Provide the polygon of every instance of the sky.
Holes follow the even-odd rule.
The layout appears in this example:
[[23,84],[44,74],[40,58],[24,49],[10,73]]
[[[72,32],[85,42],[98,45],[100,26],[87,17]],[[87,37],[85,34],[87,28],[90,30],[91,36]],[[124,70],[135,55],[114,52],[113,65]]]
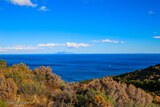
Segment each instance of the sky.
[[50,54],[60,52],[83,53],[103,53],[101,54],[110,53],[160,53],[160,0],[0,0],[0,54]]

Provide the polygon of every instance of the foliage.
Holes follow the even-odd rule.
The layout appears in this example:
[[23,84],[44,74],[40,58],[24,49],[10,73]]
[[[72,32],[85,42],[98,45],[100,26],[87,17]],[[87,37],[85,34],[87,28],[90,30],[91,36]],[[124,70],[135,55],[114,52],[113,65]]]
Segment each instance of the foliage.
[[[115,77],[107,77],[99,79],[88,80],[79,82],[71,83],[66,83],[58,76],[53,73],[51,68],[43,66],[34,69],[33,71],[29,69],[29,67],[24,64],[19,64],[11,66],[7,66],[5,61],[0,61],[0,103],[0,107],[6,107],[6,103],[1,100],[5,100],[7,102],[17,102],[21,104],[22,102],[27,104],[22,104],[22,106],[33,107],[54,107],[52,106],[59,107],[141,107],[139,106],[148,107],[155,107],[160,105],[156,102],[160,102],[160,97],[149,94],[144,91],[140,88],[142,88],[147,91],[156,93],[157,95],[159,86],[160,86],[159,81],[159,72],[160,66],[155,66],[148,69],[143,70],[134,72],[126,75],[126,74]],[[150,90],[149,86],[153,88],[155,89]],[[129,85],[133,83],[135,85]],[[11,106],[17,106],[12,104]],[[137,88],[134,86],[141,87]],[[155,101],[157,104],[156,106]]]
[[160,89],[159,91],[160,87],[160,65],[155,65],[157,66],[152,66],[148,68],[142,70],[138,70],[134,72],[124,74],[114,77],[115,80],[127,83],[128,84],[134,84],[134,85],[147,91],[160,96]]
[[32,81],[34,80],[25,79],[27,80],[23,80],[19,86],[19,91],[18,89],[19,94],[36,95],[40,95],[45,94],[46,88],[46,87],[43,83]]
[[95,90],[91,88],[91,89],[86,90],[78,93],[77,98],[77,102],[76,106],[81,107],[79,106],[84,105],[86,107],[89,105],[91,106],[91,105],[95,107],[101,107],[110,106],[111,105],[109,100],[106,95],[106,94],[99,91]]
[[0,107],[7,107],[7,103],[1,100],[0,101]]
[[1,69],[6,67],[7,66],[7,62],[3,60],[0,60],[0,67]]

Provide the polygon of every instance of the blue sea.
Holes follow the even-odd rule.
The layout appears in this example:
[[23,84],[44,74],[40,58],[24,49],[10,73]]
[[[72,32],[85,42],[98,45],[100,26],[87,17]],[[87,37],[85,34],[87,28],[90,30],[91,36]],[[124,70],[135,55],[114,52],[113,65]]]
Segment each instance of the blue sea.
[[0,59],[5,59],[8,63],[8,65],[18,64],[19,63],[24,63],[26,64],[31,68],[29,69],[33,69],[40,66],[49,66],[53,69],[53,73],[57,74],[57,75],[61,76],[62,79],[68,82],[78,81],[91,79],[96,78],[100,78],[106,76],[113,76],[125,73],[134,71],[135,70],[142,69],[153,65],[160,64],[160,54],[46,54],[44,55],[0,55]]

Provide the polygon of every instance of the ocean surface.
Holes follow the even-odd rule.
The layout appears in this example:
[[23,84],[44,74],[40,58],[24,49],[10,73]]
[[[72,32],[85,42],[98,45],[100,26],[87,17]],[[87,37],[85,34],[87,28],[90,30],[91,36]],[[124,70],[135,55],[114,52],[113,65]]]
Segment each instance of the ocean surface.
[[53,69],[53,73],[57,74],[57,75],[61,76],[62,79],[68,82],[78,81],[96,78],[100,78],[106,76],[113,76],[121,74],[128,72],[132,72],[132,71],[145,68],[153,65],[160,64],[160,54],[51,54],[47,54],[45,55],[0,55],[0,59],[3,59],[7,61],[9,65],[21,63],[24,63],[32,69],[36,67],[43,66],[49,66]]

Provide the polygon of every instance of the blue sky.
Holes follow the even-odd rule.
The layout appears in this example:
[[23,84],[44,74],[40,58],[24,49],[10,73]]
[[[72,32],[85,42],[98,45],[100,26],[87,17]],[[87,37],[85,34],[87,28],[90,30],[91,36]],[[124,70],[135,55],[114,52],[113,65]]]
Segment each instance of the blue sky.
[[0,0],[0,54],[26,54],[49,53],[53,53],[65,51],[65,52],[82,53],[160,53],[160,0]]

